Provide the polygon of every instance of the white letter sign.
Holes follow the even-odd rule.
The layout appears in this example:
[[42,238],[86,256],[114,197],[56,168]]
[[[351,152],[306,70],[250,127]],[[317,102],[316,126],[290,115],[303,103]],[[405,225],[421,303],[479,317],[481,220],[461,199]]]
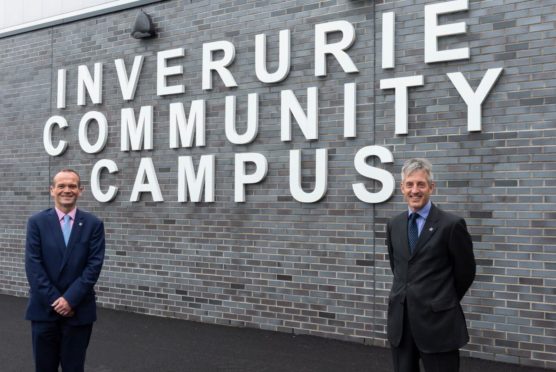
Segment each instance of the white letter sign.
[[423,85],[423,78],[422,74],[417,76],[413,76],[387,79],[382,79],[380,82],[380,89],[395,89],[395,134],[408,134],[408,87],[420,86]]
[[481,118],[482,104],[499,77],[503,69],[501,68],[491,68],[493,69],[488,69],[480,84],[474,93],[472,89],[461,72],[451,73],[447,74],[450,79],[466,103],[468,108],[468,131],[473,132],[482,130],[482,120]]
[[[266,158],[261,153],[241,153],[239,154],[235,154],[235,174],[234,197],[234,202],[245,202],[245,184],[254,184],[260,182],[266,176],[268,169],[268,163]],[[255,166],[255,171],[251,174],[246,174],[246,163],[253,163]]]
[[[92,154],[100,152],[105,146],[108,138],[108,126],[106,118],[101,112],[92,111],[85,114],[82,118],[79,125],[79,142],[82,149],[84,151],[87,153]],[[98,126],[98,137],[97,142],[93,145],[89,142],[88,135],[88,127],[91,121],[96,121]]]
[[199,202],[203,201],[201,198],[204,189],[204,202],[214,202],[215,178],[215,155],[204,155],[200,158],[197,175],[195,172],[191,156],[182,156],[178,158],[178,202],[186,202],[188,191],[192,202]]
[[131,202],[135,202],[139,201],[140,193],[150,193],[152,196],[152,200],[156,202],[162,202],[163,198],[152,160],[152,158],[142,158],[137,172],[130,199]]
[[315,174],[315,185],[313,191],[309,193],[305,192],[302,187],[301,172],[301,150],[290,150],[290,176],[289,181],[291,195],[298,201],[304,203],[313,203],[319,201],[325,194],[327,190],[327,178],[328,174],[327,149],[316,149]]
[[100,186],[100,179],[101,173],[103,169],[107,169],[110,174],[114,173],[118,171],[118,167],[114,161],[107,159],[102,159],[95,164],[91,173],[91,191],[96,200],[102,203],[108,202],[113,200],[116,196],[118,191],[117,187],[110,185],[107,192],[103,193]]
[[291,54],[290,49],[291,39],[289,30],[281,30],[279,36],[279,61],[277,70],[273,73],[269,73],[267,69],[267,59],[266,36],[265,34],[260,34],[256,35],[255,48],[255,64],[257,77],[261,82],[268,83],[276,83],[285,79],[290,71],[290,64]]
[[357,172],[367,178],[373,179],[382,183],[382,189],[378,192],[374,193],[368,192],[363,183],[352,184],[353,190],[358,199],[367,203],[381,203],[387,201],[393,193],[395,188],[395,180],[392,174],[385,170],[367,165],[367,157],[376,156],[380,159],[381,163],[393,163],[393,155],[388,149],[380,146],[367,146],[358,151],[354,159],[354,165]]
[[[355,30],[353,25],[346,21],[334,21],[317,25],[315,27],[315,76],[327,76],[326,55],[331,54],[335,57],[345,72],[349,73],[358,72],[357,68],[345,50],[351,47],[355,40]],[[334,32],[342,32],[342,38],[339,42],[327,44],[327,34]]]
[[158,52],[157,57],[157,95],[160,96],[184,93],[185,89],[183,84],[168,86],[166,79],[167,76],[180,75],[183,73],[183,67],[180,65],[169,67],[167,65],[167,60],[172,58],[183,57],[185,52],[183,48],[177,48],[175,49]]
[[440,25],[438,23],[438,14],[452,13],[468,9],[468,0],[453,0],[455,1],[444,2],[426,5],[424,10],[425,16],[424,22],[425,28],[425,37],[424,44],[425,62],[428,63],[466,59],[469,59],[469,47],[454,49],[442,50],[438,50],[438,37],[462,34],[466,32],[466,25],[464,22]]
[[[233,61],[235,57],[235,47],[231,42],[225,41],[216,41],[218,42],[204,43],[203,46],[202,79],[202,90],[211,90],[213,86],[212,77],[212,71],[216,71],[224,83],[226,87],[236,87],[237,84],[229,70],[227,68]],[[213,59],[213,52],[220,50],[224,52],[222,59],[215,61]]]
[[94,63],[94,79],[92,78],[87,66],[83,65],[78,66],[78,99],[77,104],[81,106],[86,105],[86,101],[85,94],[87,92],[92,100],[93,104],[98,104],[102,103],[102,63]]
[[62,140],[58,142],[58,146],[54,147],[52,143],[52,134],[53,126],[56,125],[62,129],[68,127],[68,124],[65,118],[61,116],[51,116],[45,124],[43,132],[43,144],[46,151],[50,156],[58,156],[64,153],[68,145],[67,141]]

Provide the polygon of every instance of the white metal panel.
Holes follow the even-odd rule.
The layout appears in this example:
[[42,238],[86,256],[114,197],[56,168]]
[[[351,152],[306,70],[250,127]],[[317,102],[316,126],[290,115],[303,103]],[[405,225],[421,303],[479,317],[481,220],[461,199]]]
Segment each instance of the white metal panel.
[[18,1],[8,0],[0,0],[0,37],[4,37],[15,34],[58,24],[68,23],[76,20],[103,14],[122,9],[138,6],[164,0],[22,0]]
[[[23,5],[22,22],[23,23],[30,21],[34,21],[40,19],[44,17],[43,12],[43,1],[35,0],[24,0],[18,2]],[[44,5],[48,6],[47,4]]]

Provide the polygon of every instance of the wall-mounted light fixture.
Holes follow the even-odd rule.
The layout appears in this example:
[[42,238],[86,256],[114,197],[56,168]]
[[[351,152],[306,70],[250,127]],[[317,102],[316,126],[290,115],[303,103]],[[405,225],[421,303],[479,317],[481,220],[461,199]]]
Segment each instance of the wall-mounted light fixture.
[[136,18],[134,25],[132,29],[131,35],[133,38],[140,39],[150,38],[156,36],[156,31],[155,33],[154,25],[149,15],[142,10],[140,10]]

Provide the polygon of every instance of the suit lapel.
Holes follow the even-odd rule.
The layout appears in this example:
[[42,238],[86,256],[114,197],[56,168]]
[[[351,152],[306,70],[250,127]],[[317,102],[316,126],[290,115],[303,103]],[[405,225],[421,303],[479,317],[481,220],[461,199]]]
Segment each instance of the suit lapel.
[[413,253],[412,257],[416,255],[431,237],[435,234],[438,229],[439,218],[438,209],[432,204],[430,211],[424,226],[422,230]]
[[55,209],[53,208],[48,214],[48,219],[53,238],[55,241],[55,245],[57,248],[58,254],[62,257],[65,251],[65,244],[63,235],[59,219]]
[[[60,270],[61,272],[73,251],[75,243],[79,240],[79,238],[83,224],[83,216],[77,208],[74,222],[72,228],[67,247],[65,247],[62,265]],[[63,233],[62,236],[62,244],[64,244],[63,239]],[[59,230],[61,234],[61,229],[59,229]]]
[[392,238],[397,240],[398,244],[394,244],[394,247],[401,247],[395,254],[399,254],[402,260],[406,261],[410,259],[410,254],[408,238],[408,215],[406,211],[398,216],[398,221],[392,225],[394,228]]

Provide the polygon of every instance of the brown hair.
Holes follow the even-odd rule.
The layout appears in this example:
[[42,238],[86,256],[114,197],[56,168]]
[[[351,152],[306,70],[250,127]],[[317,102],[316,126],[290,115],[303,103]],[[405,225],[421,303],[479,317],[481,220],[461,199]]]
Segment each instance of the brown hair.
[[81,187],[80,180],[80,176],[78,172],[72,169],[68,168],[64,168],[55,173],[54,176],[52,178],[51,184],[53,188],[55,186],[55,182],[54,179],[58,174],[63,172],[74,173],[78,178],[78,187]]

